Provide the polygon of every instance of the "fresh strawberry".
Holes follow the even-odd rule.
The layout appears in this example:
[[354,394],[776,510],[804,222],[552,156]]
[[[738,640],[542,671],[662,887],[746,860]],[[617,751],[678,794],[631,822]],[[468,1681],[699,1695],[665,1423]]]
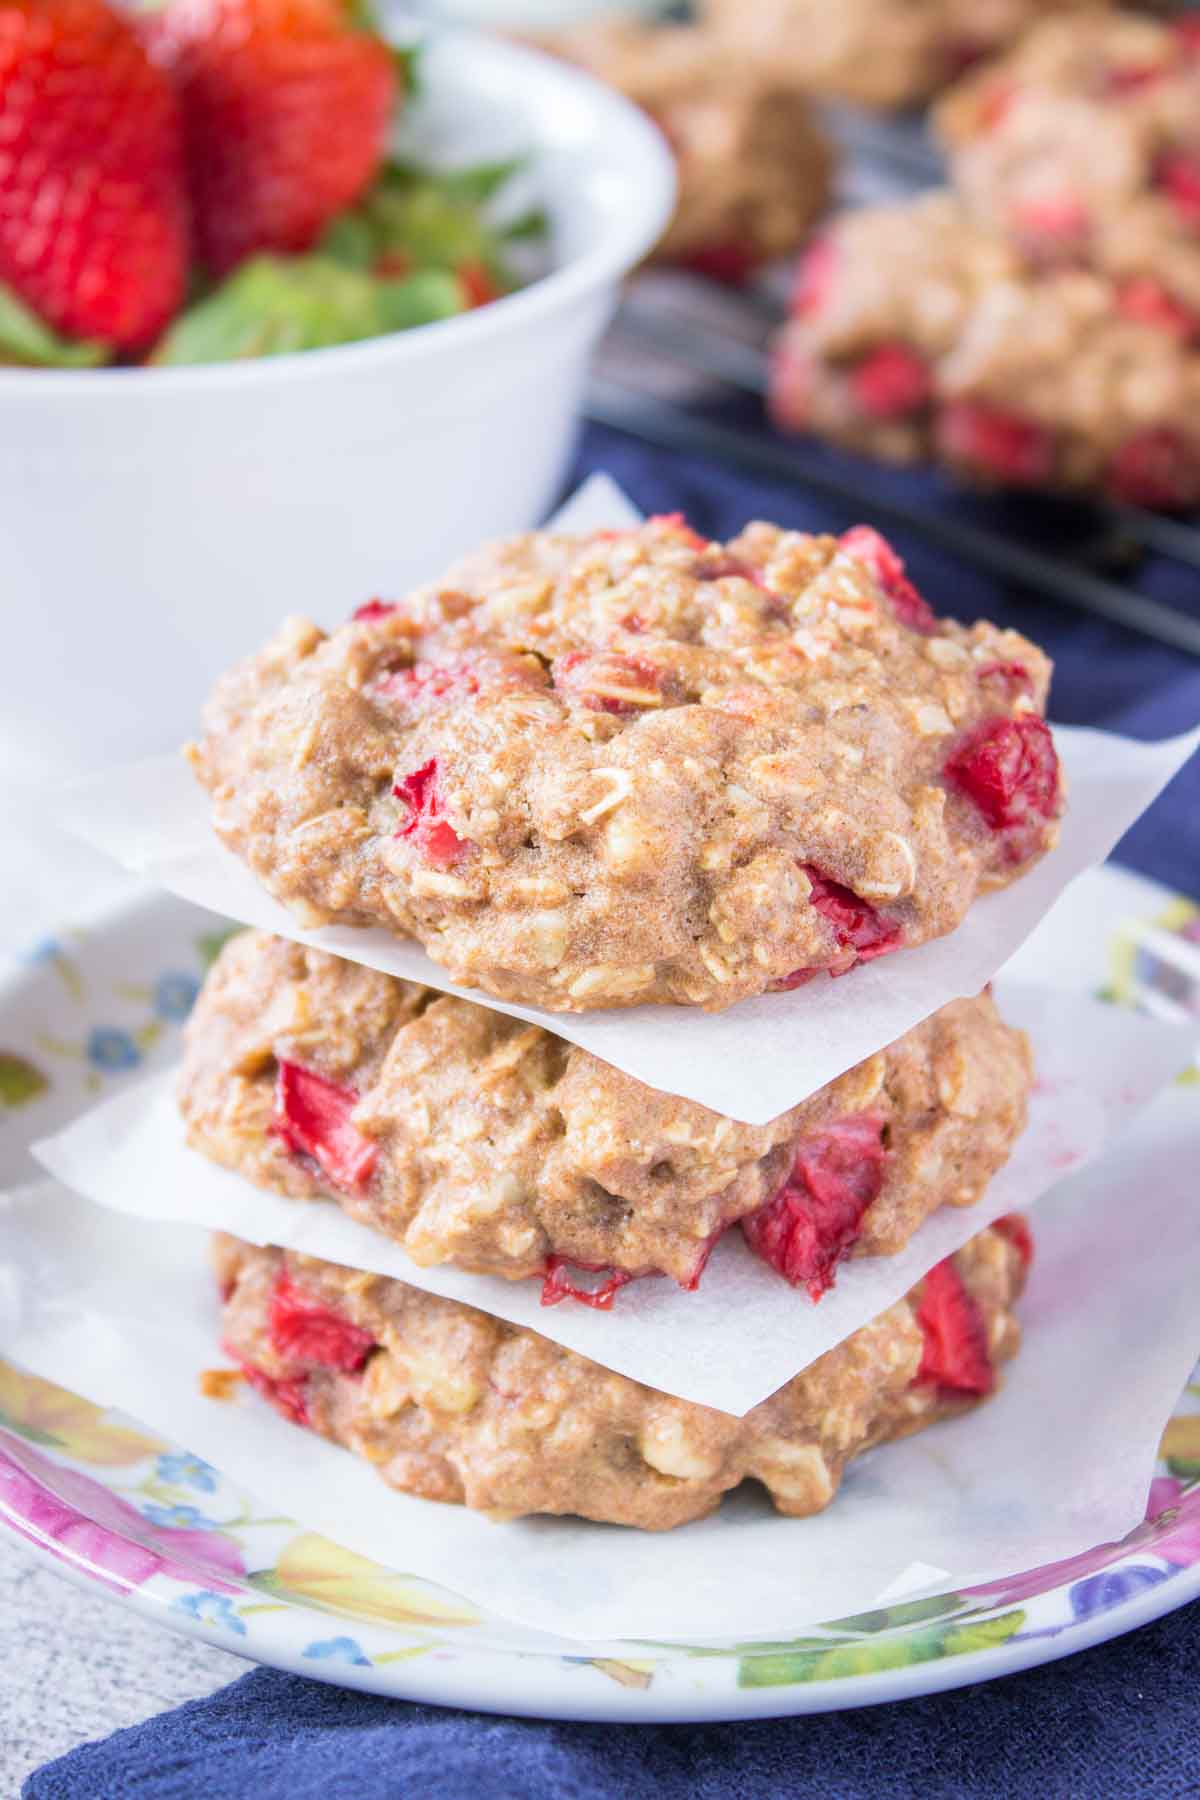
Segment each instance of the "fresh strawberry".
[[964,1284],[952,1257],[934,1266],[924,1278],[916,1316],[923,1335],[923,1353],[915,1381],[962,1393],[986,1395],[994,1388],[995,1378],[988,1347],[985,1321],[976,1302]]
[[297,1288],[286,1268],[281,1268],[270,1294],[268,1324],[272,1348],[284,1361],[338,1370],[344,1373],[358,1373],[376,1344],[371,1335],[317,1300]]
[[173,78],[182,100],[189,177],[200,258],[212,274],[222,274],[255,251],[299,252],[310,248],[333,217],[356,204],[381,165],[400,88],[395,59],[383,40],[355,26],[342,0],[173,0],[146,28],[152,52]]
[[373,1171],[377,1154],[375,1143],[358,1131],[350,1119],[358,1097],[349,1090],[292,1061],[279,1061],[271,1134],[281,1139],[291,1153],[311,1156],[335,1185],[351,1192],[364,1186]]
[[[178,102],[163,74],[154,68],[130,25],[100,0],[2,0],[0,10],[0,280],[54,330],[128,354],[146,347],[168,322],[183,300],[188,256],[187,204],[183,178],[183,138]],[[0,360],[28,360],[7,351],[0,335]]]

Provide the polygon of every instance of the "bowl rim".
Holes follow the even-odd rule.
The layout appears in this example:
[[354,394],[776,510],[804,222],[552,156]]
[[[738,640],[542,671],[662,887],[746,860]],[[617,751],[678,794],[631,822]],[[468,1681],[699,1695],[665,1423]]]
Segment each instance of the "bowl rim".
[[278,356],[171,367],[130,367],[77,370],[0,367],[0,397],[7,400],[91,395],[110,400],[117,394],[145,403],[172,393],[260,387],[348,374],[377,362],[395,363],[463,349],[566,308],[632,269],[660,237],[674,208],[677,186],[675,159],[661,130],[637,105],[593,75],[532,46],[507,41],[476,30],[440,26],[422,29],[420,42],[453,48],[458,45],[504,69],[533,65],[541,81],[552,83],[596,114],[597,167],[605,168],[608,142],[619,141],[627,151],[611,172],[628,165],[633,176],[624,183],[630,204],[620,219],[588,248],[514,292],[464,314],[353,343],[286,353]]

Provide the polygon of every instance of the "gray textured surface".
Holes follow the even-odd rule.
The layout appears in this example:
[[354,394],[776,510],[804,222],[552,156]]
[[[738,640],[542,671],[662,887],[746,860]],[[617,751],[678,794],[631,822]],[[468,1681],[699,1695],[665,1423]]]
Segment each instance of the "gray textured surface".
[[5,1540],[0,1543],[0,1800],[14,1800],[27,1773],[74,1747],[209,1692],[237,1678],[249,1666],[240,1658],[159,1626],[100,1594],[82,1591]]

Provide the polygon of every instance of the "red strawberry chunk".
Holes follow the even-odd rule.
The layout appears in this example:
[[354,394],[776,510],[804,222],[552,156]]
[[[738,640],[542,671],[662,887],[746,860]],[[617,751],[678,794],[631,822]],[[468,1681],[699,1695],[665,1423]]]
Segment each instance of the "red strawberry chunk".
[[986,1325],[978,1305],[964,1284],[952,1258],[945,1259],[925,1276],[916,1316],[923,1335],[923,1351],[915,1383],[930,1383],[956,1392],[985,1395],[994,1390],[995,1378],[988,1347]]
[[351,1192],[362,1188],[371,1177],[377,1158],[377,1145],[353,1126],[351,1116],[358,1099],[357,1094],[292,1061],[279,1061],[274,1112],[269,1131],[283,1141],[290,1153],[310,1156],[337,1187]]
[[901,935],[900,927],[884,917],[872,906],[848,888],[825,876],[814,864],[800,865],[811,885],[809,902],[833,927],[840,947],[856,949],[858,961],[871,960],[898,947]]
[[1154,64],[1135,64],[1115,65],[1106,71],[1105,86],[1111,94],[1122,95],[1138,91],[1163,79],[1168,71],[1165,61]]
[[459,837],[441,811],[438,776],[439,770],[436,759],[431,759],[417,770],[402,778],[393,788],[394,796],[404,801],[411,811],[408,820],[395,834],[397,838],[410,838],[426,861],[438,867],[447,867],[454,863],[469,846],[469,841]]
[[371,1335],[296,1287],[286,1268],[281,1268],[270,1295],[268,1322],[270,1341],[275,1352],[286,1360],[353,1374],[360,1372],[375,1343]]
[[924,635],[934,632],[937,627],[937,619],[929,605],[906,577],[904,561],[884,537],[871,527],[859,525],[842,534],[839,540],[840,547],[868,567],[891,602],[895,614],[900,623]]
[[501,292],[491,272],[483,262],[475,260],[460,263],[455,271],[458,280],[463,289],[468,308],[473,309],[486,305],[500,297]]
[[386,602],[376,598],[357,608],[351,615],[352,622],[375,621],[391,615],[398,610],[397,604]]
[[976,806],[992,830],[1002,830],[1033,825],[1054,815],[1059,793],[1059,764],[1051,733],[1040,717],[1028,715],[1019,718],[997,717],[984,720],[964,734],[944,766],[944,777]]
[[887,1153],[883,1143],[883,1120],[876,1115],[864,1114],[838,1121],[801,1139],[790,1175],[773,1199],[741,1221],[741,1229],[750,1247],[795,1286],[804,1285],[814,1303],[834,1284],[835,1270],[859,1236],[863,1215],[880,1193]]
[[976,121],[982,131],[990,131],[999,125],[1009,113],[1018,93],[1017,85],[1007,79],[993,79],[979,98],[976,109]]
[[654,664],[640,657],[616,652],[605,652],[594,655],[581,650],[568,652],[556,660],[553,666],[554,685],[560,691],[590,710],[621,716],[631,716],[648,709],[657,710],[663,699],[664,672]]
[[455,701],[476,695],[481,690],[476,672],[467,667],[438,665],[420,661],[411,666],[392,671],[377,681],[372,691],[374,698],[395,702],[413,712],[428,712],[441,701]]
[[837,271],[838,253],[833,241],[824,236],[812,242],[798,263],[790,298],[790,310],[794,317],[810,317],[822,310],[828,301]]
[[1190,13],[1185,15],[1174,23],[1173,28],[1183,53],[1188,56],[1200,56],[1200,13]]
[[772,352],[769,364],[768,411],[773,422],[784,431],[804,431],[808,426],[814,389],[817,379],[817,365],[811,356],[798,350],[790,334],[785,333]]
[[881,420],[899,419],[917,412],[926,406],[931,396],[932,384],[928,364],[915,350],[900,341],[890,341],[880,345],[856,365],[850,373],[849,382],[854,399],[863,412]]
[[1115,498],[1130,504],[1165,510],[1188,509],[1200,503],[1200,439],[1190,439],[1167,426],[1147,429],[1127,439],[1111,460],[1107,472],[1107,486]]
[[1183,151],[1166,152],[1159,160],[1155,173],[1157,182],[1171,201],[1184,224],[1194,229],[1200,229],[1200,156]]
[[1083,248],[1091,232],[1091,218],[1087,207],[1076,194],[1064,193],[1031,197],[1017,202],[1012,211],[1012,227],[1032,255],[1059,258],[1076,254]]
[[[616,1293],[635,1278],[632,1273],[599,1265],[578,1263],[560,1255],[552,1254],[547,1257],[541,1299],[542,1306],[556,1305],[568,1297],[596,1310],[611,1310]],[[571,1268],[602,1275],[606,1278],[598,1287],[582,1288],[573,1283],[566,1271]]]
[[1031,1228],[1023,1215],[1014,1213],[1000,1217],[993,1222],[992,1229],[1008,1240],[1018,1252],[1025,1270],[1030,1267],[1033,1259],[1034,1246]]
[[746,283],[762,259],[755,246],[749,241],[731,239],[702,246],[680,257],[680,265],[726,286],[739,287]]
[[646,520],[647,525],[656,527],[680,537],[696,550],[707,550],[711,541],[705,538],[689,526],[681,510],[667,514],[652,515]]
[[939,442],[945,454],[985,475],[1008,484],[1037,485],[1051,479],[1055,460],[1053,438],[1041,425],[1014,413],[973,401],[955,401],[943,408],[938,425]]
[[310,1422],[306,1399],[306,1378],[282,1379],[272,1377],[243,1357],[228,1344],[222,1344],[223,1352],[236,1362],[245,1380],[285,1418],[297,1425],[308,1426]]
[[981,666],[976,672],[977,680],[981,683],[995,686],[1010,700],[1018,694],[1031,693],[1033,689],[1033,678],[1026,666],[1017,661],[995,661]]
[[1185,342],[1200,332],[1200,317],[1171,295],[1169,291],[1153,277],[1144,276],[1128,280],[1119,289],[1116,297],[1117,309],[1124,317],[1155,326],[1168,332]]

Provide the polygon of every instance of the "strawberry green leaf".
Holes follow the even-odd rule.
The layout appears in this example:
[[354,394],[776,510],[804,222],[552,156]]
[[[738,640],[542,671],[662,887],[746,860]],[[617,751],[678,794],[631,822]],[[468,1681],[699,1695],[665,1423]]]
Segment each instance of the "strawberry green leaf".
[[0,284],[0,364],[45,368],[93,368],[111,360],[112,352],[106,345],[94,342],[68,340],[55,333],[4,284]]
[[519,159],[475,165],[451,171],[434,171],[413,162],[394,161],[386,165],[361,203],[330,224],[318,248],[323,255],[357,268],[371,268],[382,275],[409,275],[433,268],[455,273],[464,266],[487,271],[490,287],[497,295],[511,290],[517,283],[504,262],[504,244],[517,238],[532,238],[544,231],[544,222],[533,212],[507,223],[492,221],[489,207],[506,182],[523,166]]
[[360,341],[442,318],[463,309],[462,292],[443,277],[416,276],[400,281],[386,281],[322,255],[289,258],[263,255],[245,263],[212,293],[183,314],[161,341],[152,360],[159,365],[178,365],[268,357]]

